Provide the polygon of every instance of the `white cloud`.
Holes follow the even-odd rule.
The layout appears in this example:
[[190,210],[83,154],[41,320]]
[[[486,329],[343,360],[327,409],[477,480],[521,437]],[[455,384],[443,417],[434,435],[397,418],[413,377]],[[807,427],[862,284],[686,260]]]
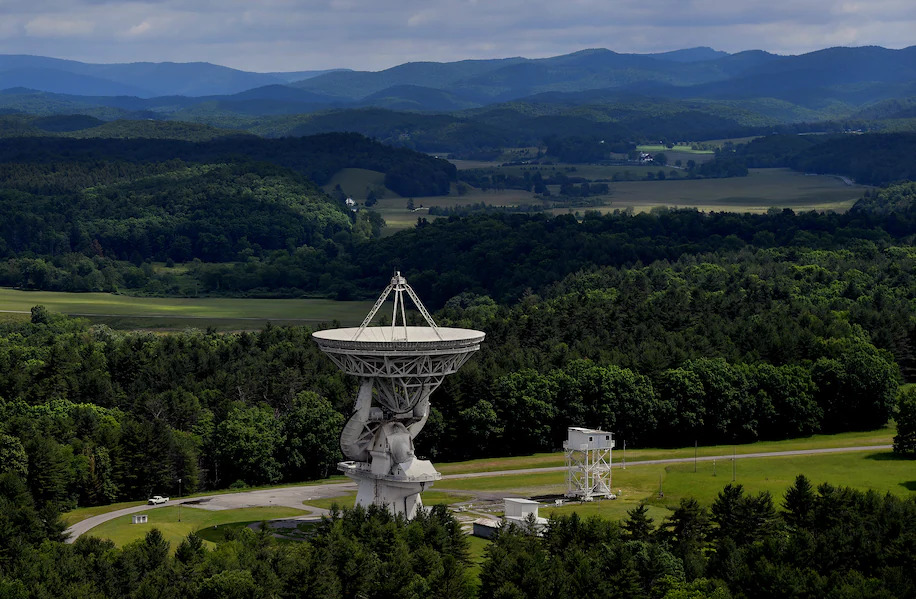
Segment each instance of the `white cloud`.
[[25,23],[24,29],[29,35],[37,37],[57,37],[62,38],[90,36],[94,29],[94,23],[87,20],[73,18],[62,15],[49,15],[47,16],[39,16],[32,19]]
[[142,35],[150,31],[151,27],[149,21],[144,21],[137,25],[130,27],[127,31],[127,36],[137,36]]

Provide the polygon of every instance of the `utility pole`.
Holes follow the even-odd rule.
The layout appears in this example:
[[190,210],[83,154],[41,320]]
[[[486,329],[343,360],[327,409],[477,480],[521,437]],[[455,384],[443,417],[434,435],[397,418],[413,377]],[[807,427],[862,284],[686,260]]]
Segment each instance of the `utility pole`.
[[178,478],[179,486],[179,492],[178,513],[178,522],[181,522],[181,516],[180,512],[181,504],[180,498],[181,500],[181,488],[182,478]]
[[733,459],[733,482],[737,481],[736,480],[736,447],[734,448]]
[[623,469],[626,469],[626,440],[624,440],[623,445]]
[[694,466],[695,466],[694,471],[696,474],[697,470],[697,451],[698,443],[696,439],[695,441],[695,461]]

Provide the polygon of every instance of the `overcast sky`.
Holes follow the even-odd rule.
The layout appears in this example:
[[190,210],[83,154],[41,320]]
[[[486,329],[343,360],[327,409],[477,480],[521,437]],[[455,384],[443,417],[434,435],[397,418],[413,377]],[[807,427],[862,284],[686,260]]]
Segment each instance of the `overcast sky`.
[[832,46],[879,45],[893,49],[916,44],[916,2],[912,0],[341,0],[0,0],[0,53],[42,55],[92,62],[170,61],[205,61],[247,70],[262,71],[323,69],[337,67],[378,70],[409,61],[434,61],[521,56],[533,58],[558,55],[586,48],[606,48],[619,52],[656,52],[703,45],[730,52],[758,48],[782,54],[796,54]]

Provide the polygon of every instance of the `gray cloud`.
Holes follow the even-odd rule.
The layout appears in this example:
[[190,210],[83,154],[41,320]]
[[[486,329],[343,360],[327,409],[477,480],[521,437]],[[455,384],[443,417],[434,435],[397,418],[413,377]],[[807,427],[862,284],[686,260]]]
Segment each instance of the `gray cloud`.
[[207,61],[243,69],[265,71],[344,67],[377,70],[407,61],[430,60],[438,61],[513,56],[544,57],[597,46],[621,52],[655,52],[700,45],[731,51],[758,48],[780,53],[799,53],[836,45],[880,45],[897,48],[912,44],[916,13],[911,0],[795,0],[791,2],[768,0],[627,0],[612,2],[604,0],[351,0],[160,0],[0,0],[0,52],[48,55],[94,62],[159,61]]

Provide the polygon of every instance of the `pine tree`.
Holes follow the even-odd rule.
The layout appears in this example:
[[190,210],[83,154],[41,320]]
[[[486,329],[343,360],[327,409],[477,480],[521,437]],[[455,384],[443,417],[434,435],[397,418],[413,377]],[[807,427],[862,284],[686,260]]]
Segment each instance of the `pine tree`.
[[624,523],[623,527],[629,535],[630,539],[640,541],[648,541],[654,531],[653,519],[648,516],[648,508],[644,503],[628,511],[628,517]]
[[783,518],[788,525],[799,528],[810,528],[814,520],[814,510],[816,498],[813,488],[809,480],[803,475],[798,475],[793,486],[789,487],[785,493],[783,506],[784,510]]

